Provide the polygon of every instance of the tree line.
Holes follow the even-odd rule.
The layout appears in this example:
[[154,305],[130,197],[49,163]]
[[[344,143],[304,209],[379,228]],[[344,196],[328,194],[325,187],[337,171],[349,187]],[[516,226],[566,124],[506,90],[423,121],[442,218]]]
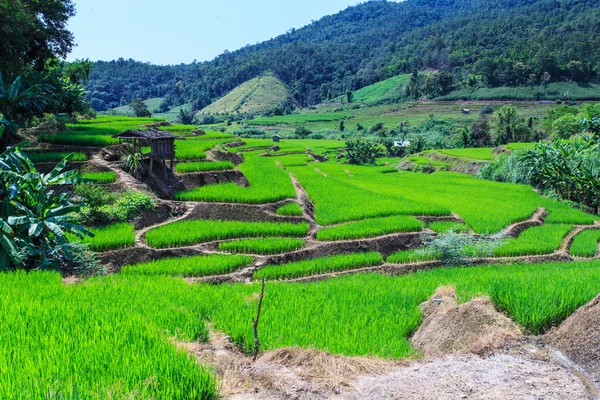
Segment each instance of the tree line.
[[428,96],[434,97],[456,87],[488,87],[530,85],[544,85],[560,81],[588,82],[597,81],[600,64],[600,3],[583,0],[500,0],[492,2],[477,0],[408,0],[403,2],[373,1],[361,4],[270,40],[231,52],[226,52],[209,62],[170,66],[158,66],[127,60],[96,63],[88,88],[93,106],[100,111],[128,104],[136,98],[166,97],[162,110],[189,102],[195,110],[203,108],[241,84],[271,70],[291,88],[295,98],[301,106],[309,106],[399,74],[430,69],[445,73],[423,86]]

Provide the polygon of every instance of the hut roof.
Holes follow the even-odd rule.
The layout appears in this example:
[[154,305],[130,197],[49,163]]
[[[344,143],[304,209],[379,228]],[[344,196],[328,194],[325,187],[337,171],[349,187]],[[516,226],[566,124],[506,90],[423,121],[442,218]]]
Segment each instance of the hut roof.
[[113,138],[120,139],[131,139],[152,140],[171,139],[175,139],[176,135],[160,130],[154,129],[148,130],[128,130],[121,133],[113,136]]

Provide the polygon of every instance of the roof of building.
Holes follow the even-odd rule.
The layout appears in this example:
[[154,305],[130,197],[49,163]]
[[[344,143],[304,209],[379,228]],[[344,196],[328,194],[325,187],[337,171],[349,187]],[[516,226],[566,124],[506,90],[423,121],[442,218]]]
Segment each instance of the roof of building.
[[113,138],[120,139],[131,139],[152,140],[171,139],[175,139],[177,136],[167,132],[161,130],[153,129],[147,130],[128,130],[121,133],[113,136]]

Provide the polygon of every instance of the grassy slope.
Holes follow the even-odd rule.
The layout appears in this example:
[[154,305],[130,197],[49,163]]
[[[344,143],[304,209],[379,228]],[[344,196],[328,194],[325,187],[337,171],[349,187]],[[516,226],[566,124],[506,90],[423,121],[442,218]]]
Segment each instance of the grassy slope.
[[[158,108],[164,99],[165,98],[152,98],[150,99],[144,100],[144,102],[148,107],[148,109],[152,112]],[[125,106],[121,106],[114,109],[117,113],[122,114],[131,114],[131,110],[128,105],[123,105]]]
[[264,76],[255,78],[239,86],[222,98],[202,110],[201,113],[207,114],[224,113],[229,114],[237,112],[243,113],[256,114],[265,112],[281,104],[285,101],[290,98],[290,93],[286,86],[277,78],[271,75]]
[[579,101],[590,100],[600,100],[600,84],[583,84],[562,82],[558,83],[551,83],[546,88],[539,86],[509,87],[470,89],[463,89],[457,90],[439,98],[441,100],[531,100],[535,99],[552,101],[557,99],[561,99],[566,92],[574,99]]
[[[385,100],[402,98],[404,95],[404,87],[410,78],[411,74],[402,74],[373,84],[360,89],[353,93],[353,103],[374,103]],[[345,100],[343,97],[338,97],[336,101]]]

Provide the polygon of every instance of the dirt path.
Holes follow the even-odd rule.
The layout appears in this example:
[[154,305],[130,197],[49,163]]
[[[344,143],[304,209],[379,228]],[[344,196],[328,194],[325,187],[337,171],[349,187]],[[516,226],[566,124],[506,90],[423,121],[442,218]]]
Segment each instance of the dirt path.
[[511,400],[547,399],[551,400],[590,399],[590,394],[581,380],[568,369],[553,361],[542,348],[531,345],[481,356],[465,353],[412,362],[400,360],[395,361],[366,357],[348,357],[333,355],[317,350],[289,348],[265,352],[254,362],[238,350],[225,335],[211,330],[208,343],[177,343],[181,347],[196,357],[198,361],[211,366],[220,378],[221,393],[226,400],[273,400],[277,399],[320,400],[328,399],[337,400],[393,399],[412,400],[456,399]]

